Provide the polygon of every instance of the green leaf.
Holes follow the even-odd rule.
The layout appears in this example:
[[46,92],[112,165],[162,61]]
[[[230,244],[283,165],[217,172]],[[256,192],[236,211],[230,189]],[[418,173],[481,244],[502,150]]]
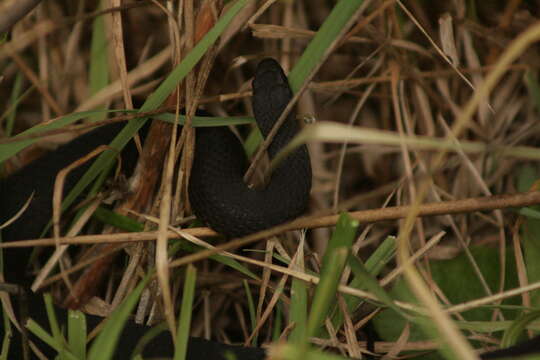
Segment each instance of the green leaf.
[[321,273],[320,280],[316,287],[307,325],[307,334],[308,338],[317,337],[323,328],[324,323],[326,318],[330,313],[336,303],[337,289],[340,283],[341,277],[349,256],[350,248],[344,247],[340,247],[333,250],[328,257],[328,261],[329,267],[321,269]]
[[[289,322],[294,323],[294,327],[289,337],[289,341],[296,344],[305,343],[307,331],[307,321],[308,303],[307,286],[303,281],[293,278],[291,288],[291,302],[289,310]],[[297,267],[303,269],[302,265]]]
[[529,164],[521,166],[518,170],[517,183],[517,188],[519,192],[525,192],[530,191],[533,186],[533,184],[537,181],[539,176],[538,167]]
[[[463,253],[450,260],[436,260],[430,261],[431,274],[433,279],[451,304],[458,304],[487,296],[468,259]],[[497,289],[500,281],[500,266],[498,249],[489,247],[471,248],[471,252],[490,289]],[[500,308],[507,319],[513,318],[519,310],[513,310],[519,308],[504,306],[511,304],[518,304],[520,299],[510,298],[503,301],[501,306],[491,306],[477,307],[459,314],[467,321],[474,321],[477,326],[479,321],[484,322],[484,326],[478,326],[477,332],[489,328],[494,308]],[[400,335],[407,320],[391,309],[385,309],[372,320],[378,334],[386,341],[395,341]],[[407,302],[416,303],[415,299],[404,280],[400,278],[395,283],[392,289],[389,293],[392,298]],[[506,279],[505,289],[510,289],[518,286],[517,276],[515,272],[515,261],[512,251],[507,251],[505,280]],[[414,317],[410,332],[409,341],[424,341],[433,339],[416,323],[426,320],[420,317]],[[434,354],[421,359],[441,359],[440,354]],[[500,330],[504,327],[499,324],[490,330]]]
[[64,344],[60,342],[60,343],[51,335],[45,330],[36,322],[31,318],[27,320],[26,326],[29,331],[45,343],[58,352],[62,354],[62,359],[73,360],[78,360],[73,354],[66,350]]
[[76,310],[68,310],[68,342],[69,348],[73,353],[79,360],[86,360],[86,350],[87,328],[86,318],[84,314],[80,311]]
[[[523,250],[528,279],[529,283],[540,281],[540,262],[538,261],[540,254],[540,220],[531,218],[529,217],[520,228],[523,234]],[[530,292],[531,300],[531,306],[538,308],[540,304],[540,290],[534,290]]]
[[[272,340],[273,342],[277,342],[280,338],[281,332],[282,334],[283,312],[283,304],[281,299],[279,300],[278,300],[274,314],[274,321],[272,325]],[[282,291],[284,289],[278,289],[278,291]]]
[[[90,95],[94,95],[100,90],[107,86],[109,82],[108,50],[108,43],[105,28],[105,16],[98,16],[93,20],[92,31],[92,36],[90,54],[89,85],[89,89]],[[90,117],[91,122],[97,121],[105,119],[106,113],[102,112]],[[103,9],[103,1],[99,1],[98,9]],[[106,109],[104,106],[100,109]]]
[[[368,272],[373,276],[378,276],[384,267],[394,258],[396,247],[396,240],[395,236],[387,236],[385,239],[369,257],[366,262],[365,266]],[[353,280],[350,285],[357,288],[360,288],[362,282]]]
[[47,292],[44,296],[45,303],[48,320],[51,328],[52,334],[55,340],[59,344],[65,344],[65,342],[59,326],[54,307],[51,294]]
[[298,92],[302,85],[318,63],[322,61],[329,50],[331,45],[336,39],[340,33],[347,25],[358,9],[362,4],[364,0],[340,0],[335,6],[320,28],[317,32],[288,76],[290,85],[294,93]]
[[142,112],[154,110],[158,108],[174,90],[177,86],[199,61],[202,57],[215,42],[221,34],[238,13],[248,2],[248,0],[237,0],[218,21],[214,26],[195,46],[182,61],[150,96],[145,102],[141,108]]
[[339,218],[322,260],[320,277],[320,281],[316,288],[312,307],[310,313],[310,319],[308,325],[308,337],[319,336],[319,332],[323,330],[324,319],[331,313],[332,309],[337,310],[337,305],[330,302],[337,295],[337,290],[346,261],[357,232],[359,222],[353,219],[346,213],[342,213]]
[[244,147],[246,154],[247,158],[251,158],[254,154],[257,149],[257,148],[263,140],[263,137],[258,127],[254,127],[247,138],[244,143]]
[[533,71],[527,71],[525,75],[525,82],[529,91],[530,96],[533,100],[533,102],[536,106],[537,111],[540,111],[540,86],[537,80],[533,75]]
[[[23,136],[37,134],[47,131],[60,129],[77,121],[94,115],[104,113],[103,109],[98,111],[87,111],[70,114],[57,119],[55,121],[45,124],[39,124],[15,136],[14,139],[16,139]],[[38,141],[38,138],[32,138],[15,142],[0,144],[0,163],[15,155],[20,151]],[[125,112],[125,110],[109,110],[110,113],[121,112]]]
[[[375,278],[391,259],[394,257],[396,244],[395,243],[395,237],[389,235],[377,248],[371,255],[366,262],[365,267],[371,277]],[[363,299],[347,294],[343,294],[343,296],[348,312],[353,313],[363,301]],[[348,286],[363,290],[367,289],[364,276],[358,277],[355,272],[355,268],[352,267],[355,264],[348,263],[351,267],[353,271],[353,276]],[[335,328],[338,329],[342,326],[344,318],[343,313],[337,310],[334,314],[332,321]],[[349,262],[354,261],[350,257]]]
[[405,314],[394,303],[392,298],[379,284],[376,278],[371,275],[364,264],[357,257],[351,256],[349,259],[349,264],[355,276],[358,281],[362,280],[363,288],[370,292],[374,294],[387,306],[391,308],[405,318]]
[[[247,300],[250,318],[251,326],[251,330],[255,330],[257,322],[254,300],[247,281],[243,280],[244,289],[246,293]],[[254,337],[252,341],[252,345],[255,346],[257,342],[256,337]]]
[[519,214],[526,217],[532,219],[530,220],[537,219],[535,220],[540,220],[540,211],[536,209],[538,207],[536,206],[534,207],[528,207],[520,208],[518,211]]
[[180,316],[178,323],[177,335],[176,336],[174,360],[184,360],[187,353],[187,346],[189,339],[191,320],[193,302],[196,283],[196,268],[190,264],[187,267],[183,292]]
[[357,220],[353,219],[346,213],[341,213],[336,224],[335,229],[329,242],[322,260],[321,274],[332,266],[331,259],[333,251],[342,247],[350,248],[354,241],[359,224]]
[[[136,114],[139,110],[129,110],[121,109],[119,110],[94,110],[74,113],[61,117],[50,123],[37,125],[19,134],[11,139],[21,138],[28,135],[35,135],[49,131],[61,129],[66,126],[71,125],[80,120],[86,118],[100,117],[105,114],[114,113]],[[254,119],[250,117],[220,117],[194,116],[192,119],[192,127],[224,126],[241,125],[254,123]],[[9,142],[11,143],[0,144],[0,163],[8,159],[39,140],[39,138],[34,138],[23,140]],[[175,114],[164,113],[153,116],[153,118],[172,123],[177,123]],[[183,125],[185,122],[185,115],[178,115],[178,124]]]
[[532,311],[526,314],[521,316],[513,322],[511,326],[504,332],[503,337],[501,343],[501,348],[509,347],[515,345],[520,340],[520,336],[529,324],[540,318],[540,311]]
[[[227,126],[242,125],[255,123],[254,118],[250,117],[241,116],[233,117],[225,117],[193,116],[191,125],[194,127],[206,127]],[[175,124],[184,125],[186,117],[185,115],[178,115],[170,113],[164,113],[153,116],[154,119],[158,119],[170,123]]]
[[144,231],[144,225],[133,219],[127,216],[122,215],[110,210],[103,207],[99,207],[94,211],[93,217],[106,224],[114,226],[119,229],[131,232],[139,232]]

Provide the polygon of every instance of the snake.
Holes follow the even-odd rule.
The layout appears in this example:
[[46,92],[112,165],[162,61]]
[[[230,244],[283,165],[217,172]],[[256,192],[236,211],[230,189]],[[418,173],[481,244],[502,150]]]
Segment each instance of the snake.
[[[189,199],[193,210],[197,217],[216,231],[228,237],[239,237],[263,230],[295,218],[307,210],[312,182],[311,162],[306,144],[298,147],[292,152],[274,169],[266,186],[262,188],[254,188],[246,184],[243,178],[248,165],[244,149],[235,134],[225,127],[198,127],[196,131],[194,158],[188,187]],[[0,226],[19,211],[31,195],[31,201],[18,218],[2,230],[2,241],[13,241],[38,238],[51,218],[54,183],[58,172],[98,146],[110,143],[122,128],[123,124],[116,123],[103,126],[81,136],[34,161],[13,174],[0,180]],[[276,122],[291,100],[293,95],[287,77],[278,62],[270,57],[258,63],[252,84],[253,92],[252,102],[254,115],[258,127],[264,137],[268,137]],[[224,360],[228,352],[240,360],[261,360],[265,358],[264,349],[233,346],[198,338],[189,337],[187,360]],[[27,286],[31,283],[26,270],[31,248],[4,249],[4,277],[7,282]],[[297,135],[299,128],[294,112],[290,112],[282,126],[278,130],[267,150],[270,160]],[[115,354],[115,359],[130,359],[130,351],[149,329],[144,326],[128,322],[119,341],[117,348],[124,350]],[[169,357],[174,353],[174,345],[170,336],[164,332],[146,345],[142,354],[145,358],[149,356]],[[48,321],[41,297],[27,290],[28,300],[16,299],[15,303],[28,301],[29,316],[46,328]],[[533,339],[523,346],[482,354],[482,359],[494,359],[505,356],[513,356],[537,350],[540,339]],[[135,168],[138,152],[132,140],[121,151],[123,171],[130,175]],[[65,193],[69,192],[88,168],[88,165],[76,168],[67,176],[64,188]],[[21,335],[16,331],[10,351],[10,358],[22,359]],[[48,358],[54,357],[56,352],[31,334],[30,338]],[[103,318],[87,314],[88,327],[92,330]],[[64,309],[54,307],[61,321],[65,321],[67,314]],[[38,358],[31,352],[30,359]],[[4,331],[2,322],[0,330]]]
[[[243,177],[247,167],[247,161],[243,145],[230,129],[223,127],[196,127],[194,157],[188,189],[190,203],[196,216],[216,231],[228,237],[241,236],[262,230],[295,218],[306,210],[309,200],[312,174],[309,154],[305,144],[288,155],[271,174],[267,185],[262,188],[252,188],[244,182]],[[100,145],[109,144],[123,127],[121,122],[100,127],[81,136],[32,162],[13,174],[0,180],[0,225],[18,213],[31,195],[31,201],[18,218],[2,230],[2,241],[13,241],[38,238],[52,217],[52,200],[56,175],[64,168]],[[261,61],[257,66],[252,84],[253,90],[252,104],[256,123],[264,137],[268,136],[278,118],[292,98],[292,92],[286,75],[276,60],[268,58]],[[188,350],[188,359],[222,359],[221,354],[226,350],[231,351],[243,359],[263,359],[264,350],[239,348],[192,338]],[[26,272],[27,262],[30,257],[31,248],[4,249],[4,274],[6,282],[29,286],[31,279]],[[267,150],[269,157],[273,158],[299,131],[295,115],[292,111],[277,132]],[[138,153],[134,142],[130,141],[121,151],[122,167],[126,174],[131,174],[135,167]],[[46,324],[41,298],[29,292],[31,315]],[[68,174],[64,186],[64,193],[68,193],[90,165],[85,165],[76,168]],[[129,324],[126,331],[130,334],[122,339],[119,346],[130,347],[122,342],[140,338],[144,332],[137,324]],[[144,355],[165,355],[173,347],[169,340],[168,346],[148,345]],[[90,323],[96,323],[101,319],[90,316]],[[57,309],[61,317],[65,317],[65,310]],[[167,344],[167,340],[157,340]]]
[[[285,222],[298,216],[304,212],[308,203],[312,181],[312,174],[309,153],[305,144],[295,150],[273,171],[266,187],[259,189],[247,186],[243,179],[247,164],[244,148],[233,133],[224,127],[201,127],[196,130],[195,154],[189,184],[189,198],[195,214],[212,228],[225,235],[233,237],[247,235]],[[277,120],[292,98],[292,93],[287,77],[278,62],[270,57],[261,61],[257,67],[252,85],[253,91],[252,103],[254,115],[259,129],[264,137],[268,136]],[[294,112],[290,112],[287,118],[276,134],[268,148],[268,154],[271,159],[299,132]]]

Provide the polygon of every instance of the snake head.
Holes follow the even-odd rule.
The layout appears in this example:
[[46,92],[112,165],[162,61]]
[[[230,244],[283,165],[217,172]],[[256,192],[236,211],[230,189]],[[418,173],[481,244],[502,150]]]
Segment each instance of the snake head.
[[284,86],[288,87],[288,80],[280,65],[275,59],[271,58],[265,58],[257,66],[254,79],[252,83],[253,88],[254,92],[258,91],[264,88],[265,89],[271,88],[275,86]]

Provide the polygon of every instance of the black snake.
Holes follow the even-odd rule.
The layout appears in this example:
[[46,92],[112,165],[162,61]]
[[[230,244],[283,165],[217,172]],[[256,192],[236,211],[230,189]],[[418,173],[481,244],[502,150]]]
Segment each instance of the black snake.
[[[242,236],[287,221],[301,214],[306,208],[311,187],[311,169],[309,155],[306,147],[302,146],[286,158],[272,174],[268,185],[263,189],[256,190],[248,187],[243,181],[247,161],[241,144],[227,127],[197,128],[194,161],[189,186],[190,201],[196,215],[214,229],[228,236]],[[52,211],[51,207],[55,177],[60,170],[100,145],[110,143],[124,124],[110,124],[85,134],[42,157],[0,182],[0,225],[15,215],[33,192],[33,199],[22,215],[9,226],[2,230],[3,242],[37,238],[51,219]],[[287,78],[278,63],[272,59],[265,59],[258,65],[253,83],[254,92],[253,103],[255,117],[262,134],[266,136],[292,97]],[[263,358],[264,351],[257,349],[237,348],[193,338],[190,341],[188,359],[221,359],[221,353],[226,350],[233,351],[242,360]],[[28,285],[31,279],[26,274],[27,261],[30,257],[31,248],[4,249],[4,275],[7,282]],[[273,157],[297,132],[298,126],[292,113],[277,133],[268,150],[269,156]],[[173,347],[169,336],[160,336],[145,348],[144,356],[161,355],[171,355]],[[130,348],[144,332],[145,328],[129,323],[118,348]],[[123,170],[129,174],[135,166],[137,150],[131,141],[122,151]],[[30,293],[30,315],[43,324],[47,323],[41,298]],[[81,166],[70,173],[66,180],[63,192],[68,193],[89,166]],[[97,324],[100,318],[89,316],[89,324]],[[65,311],[58,309],[60,315],[65,317]]]
[[[307,148],[303,146],[294,151],[275,169],[267,186],[258,190],[247,187],[242,178],[246,169],[246,160],[242,146],[232,132],[223,127],[197,129],[194,161],[189,186],[190,201],[197,216],[215,230],[229,236],[243,236],[279,224],[296,217],[304,212],[308,203],[311,186],[311,167]],[[3,242],[37,238],[51,218],[51,202],[56,173],[99,145],[110,143],[124,124],[113,124],[99,128],[80,137],[35,161],[21,170],[0,182],[0,225],[15,214],[34,191],[33,200],[23,214],[13,223],[2,230]],[[287,78],[278,63],[272,59],[265,59],[258,65],[253,83],[253,107],[256,120],[263,135],[267,136],[277,119],[292,97]],[[190,337],[187,360],[223,360],[225,352],[231,352],[240,360],[258,360],[264,358],[265,353],[262,349],[236,347]],[[31,249],[27,248],[4,249],[4,276],[7,282],[28,285],[30,278],[26,276],[26,268]],[[115,359],[129,359],[134,346],[148,329],[144,327],[129,322],[120,338]],[[296,135],[298,126],[292,112],[269,146],[268,153],[271,158]],[[174,350],[171,337],[166,332],[150,342],[144,349],[143,356],[171,356]],[[29,315],[46,328],[47,320],[41,297],[29,292]],[[137,154],[134,144],[130,143],[122,150],[123,168],[128,174],[134,168]],[[69,191],[88,167],[83,165],[72,172],[65,183],[65,192]],[[9,358],[22,359],[19,336],[15,334]],[[57,353],[31,335],[31,340],[38,344],[48,358],[53,358]],[[508,350],[482,355],[484,359],[516,355],[516,351]],[[527,351],[536,350],[539,339],[533,339],[517,350]],[[87,316],[89,328],[95,327],[102,319],[95,316]],[[56,308],[61,321],[66,319],[66,311]],[[0,327],[3,334],[3,321]]]

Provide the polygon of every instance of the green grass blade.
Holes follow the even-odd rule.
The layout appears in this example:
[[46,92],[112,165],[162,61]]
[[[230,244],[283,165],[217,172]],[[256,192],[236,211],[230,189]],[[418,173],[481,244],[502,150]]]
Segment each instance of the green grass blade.
[[[15,138],[39,133],[52,130],[60,129],[77,121],[104,112],[102,109],[98,111],[88,111],[75,113],[67,115],[47,124],[40,124],[29,129],[15,136]],[[0,144],[0,163],[15,155],[20,151],[38,141],[40,139],[35,138],[33,139],[28,139],[4,144]],[[109,110],[110,113],[119,112],[125,112],[125,110]]]
[[45,343],[58,352],[62,354],[60,359],[74,360],[78,360],[77,357],[65,349],[65,346],[61,343],[60,343],[50,334],[44,329],[36,322],[30,318],[26,324],[27,329],[33,334]]
[[[392,258],[394,257],[396,245],[394,236],[388,236],[378,247],[368,259],[365,264],[365,268],[368,272],[369,278],[374,279]],[[357,276],[359,272],[355,271],[354,264],[349,263],[353,271],[353,279],[350,281],[349,286],[355,288],[364,290],[366,289],[365,276]],[[343,295],[348,311],[353,312],[361,303],[363,299],[350,295],[345,294]],[[343,323],[343,314],[340,312],[336,312],[333,320],[334,328],[340,328]],[[350,261],[353,261],[350,257]]]
[[[89,85],[89,89],[90,95],[93,95],[103,88],[108,85],[109,81],[108,52],[108,43],[105,28],[105,16],[98,16],[93,20],[92,31],[92,36],[90,54]],[[91,121],[105,120],[106,113],[98,113],[90,118]],[[100,1],[98,9],[103,9],[103,1]],[[106,109],[105,107],[101,107],[101,109]]]
[[196,268],[190,264],[187,267],[183,292],[180,316],[178,322],[178,326],[175,344],[175,349],[174,360],[183,360],[186,358],[191,322],[191,316],[193,312],[193,303],[196,284]]
[[86,350],[87,328],[86,318],[84,314],[80,311],[72,310],[68,310],[68,342],[69,348],[78,359],[82,360],[86,360]]
[[321,271],[321,275],[320,280],[316,288],[307,325],[307,334],[308,338],[319,336],[323,327],[326,318],[334,307],[338,287],[349,255],[350,249],[345,247],[341,247],[334,250],[328,257],[329,263],[331,266]]
[[[378,276],[384,267],[393,259],[395,255],[396,243],[396,236],[389,236],[385,238],[385,239],[369,257],[365,263],[365,267],[371,276]],[[355,287],[359,287],[362,283],[355,283],[354,281],[350,284]]]
[[[272,325],[272,340],[273,342],[277,342],[280,338],[281,332],[282,332],[283,322],[283,303],[280,299],[276,305],[276,309],[274,313],[274,321]],[[282,291],[282,288],[278,290]]]
[[530,207],[523,207],[525,208],[520,208],[518,211],[519,214],[532,219],[539,220],[540,220],[540,211]]
[[525,75],[525,82],[527,86],[530,96],[534,101],[533,103],[534,103],[537,109],[537,111],[540,111],[540,86],[537,80],[533,75],[532,71],[527,71]]
[[289,311],[290,311],[289,321],[295,325],[289,337],[289,341],[296,344],[305,343],[306,339],[307,329],[308,297],[306,284],[303,281],[293,278],[291,288],[291,302]]
[[[307,284],[300,280],[295,278],[293,278],[291,282],[291,302],[289,310],[289,324],[295,324],[289,336],[289,341],[296,344],[306,344],[307,326],[308,302],[308,293]],[[305,271],[303,247],[305,234],[302,234],[302,240],[299,244],[294,259],[293,269],[299,271]]]
[[[331,46],[342,30],[349,22],[354,15],[356,11],[362,4],[364,0],[340,0],[333,9],[313,38],[294,67],[288,75],[288,80],[293,93],[297,93],[309,76],[314,70],[318,63],[322,62],[329,51]],[[250,139],[249,147],[246,147],[248,155],[259,145],[262,140],[261,134],[255,134],[259,131],[255,130],[250,135]]]
[[321,276],[324,271],[327,271],[332,266],[331,259],[333,251],[345,247],[350,248],[354,241],[359,224],[357,220],[352,219],[347,213],[341,213],[336,225],[335,229],[329,242],[324,256],[322,261]]
[[99,207],[94,211],[93,217],[102,222],[106,224],[111,225],[117,228],[125,231],[134,232],[140,232],[144,231],[144,225],[140,223],[136,220],[127,216],[122,215],[110,210],[103,207]]
[[[248,282],[245,280],[243,280],[243,283],[246,294],[248,307],[249,311],[251,326],[251,330],[253,331],[256,327],[257,322],[255,304]],[[252,341],[252,345],[255,346],[257,342],[257,336],[255,336]]]
[[221,263],[247,276],[254,280],[259,281],[260,281],[259,277],[257,276],[246,267],[244,266],[239,262],[234,259],[231,258],[224,255],[216,254],[218,255],[213,255],[208,258]]
[[52,297],[50,293],[44,294],[44,298],[46,309],[48,319],[52,334],[55,340],[58,344],[62,344],[64,339],[60,329],[54,308],[54,303],[53,305]]
[[392,298],[379,284],[379,283],[375,277],[373,277],[362,262],[356,257],[351,256],[349,260],[349,264],[351,268],[355,275],[355,278],[363,283],[363,288],[370,292],[374,294],[387,306],[393,309],[400,314],[405,315],[400,308],[395,305]]
[[527,325],[535,321],[540,318],[540,311],[532,311],[520,317],[515,321],[512,324],[504,333],[501,343],[501,347],[504,348],[512,346],[516,344],[519,340],[520,336],[526,329]]
[[342,30],[349,22],[363,2],[363,0],[340,0],[333,9],[313,38],[288,76],[290,85],[294,93],[298,92],[302,85],[318,63],[322,61],[329,50],[331,46]]
[[151,274],[148,274],[131,293],[108,318],[103,328],[92,344],[88,357],[91,360],[102,360],[113,359],[114,354],[118,341],[123,329],[143,290],[151,277]]
[[308,324],[308,337],[318,336],[323,329],[324,319],[332,312],[332,308],[336,308],[330,301],[335,298],[342,274],[344,268],[359,225],[359,221],[352,219],[347,213],[342,213],[339,218],[322,260],[322,264],[320,276],[320,281],[316,288]]
[[[219,117],[197,116],[192,116],[192,127],[207,127],[226,126],[241,125],[250,124],[255,122],[254,118],[250,117],[241,116],[235,117]],[[178,115],[178,121],[176,121],[176,115],[171,113],[164,113],[152,117],[170,123],[184,125],[186,119],[185,115]]]
[[247,158],[251,158],[254,155],[257,148],[262,142],[263,141],[263,137],[259,129],[257,128],[252,129],[252,130],[247,138],[244,143],[244,147],[246,154]]
[[59,351],[60,347],[60,346],[56,341],[52,335],[50,334],[37,323],[33,319],[29,318],[26,325],[27,329],[34,335],[51,347]]
[[[60,118],[50,123],[37,125],[15,136],[14,139],[24,136],[34,134],[44,133],[48,131],[60,129],[65,126],[70,125],[82,119],[87,118],[101,117],[105,114],[114,113],[124,113],[128,114],[138,112],[138,110],[121,110],[95,110],[73,113]],[[192,126],[197,127],[220,126],[241,125],[253,123],[254,119],[250,117],[218,117],[194,116],[192,119]],[[0,163],[15,155],[20,151],[38,141],[40,138],[36,138],[10,142],[5,144],[0,144]],[[175,114],[164,113],[153,116],[153,118],[171,123],[175,123]],[[182,125],[185,123],[185,115],[179,115],[178,123]]]
[[[529,283],[533,283],[540,280],[540,262],[538,261],[540,254],[540,245],[538,241],[540,234],[540,220],[530,217],[529,216],[521,227],[523,246],[523,253],[524,253],[527,276]],[[531,302],[531,306],[538,308],[540,305],[540,290],[537,289],[530,292],[529,294]],[[526,209],[520,209],[523,211]]]

